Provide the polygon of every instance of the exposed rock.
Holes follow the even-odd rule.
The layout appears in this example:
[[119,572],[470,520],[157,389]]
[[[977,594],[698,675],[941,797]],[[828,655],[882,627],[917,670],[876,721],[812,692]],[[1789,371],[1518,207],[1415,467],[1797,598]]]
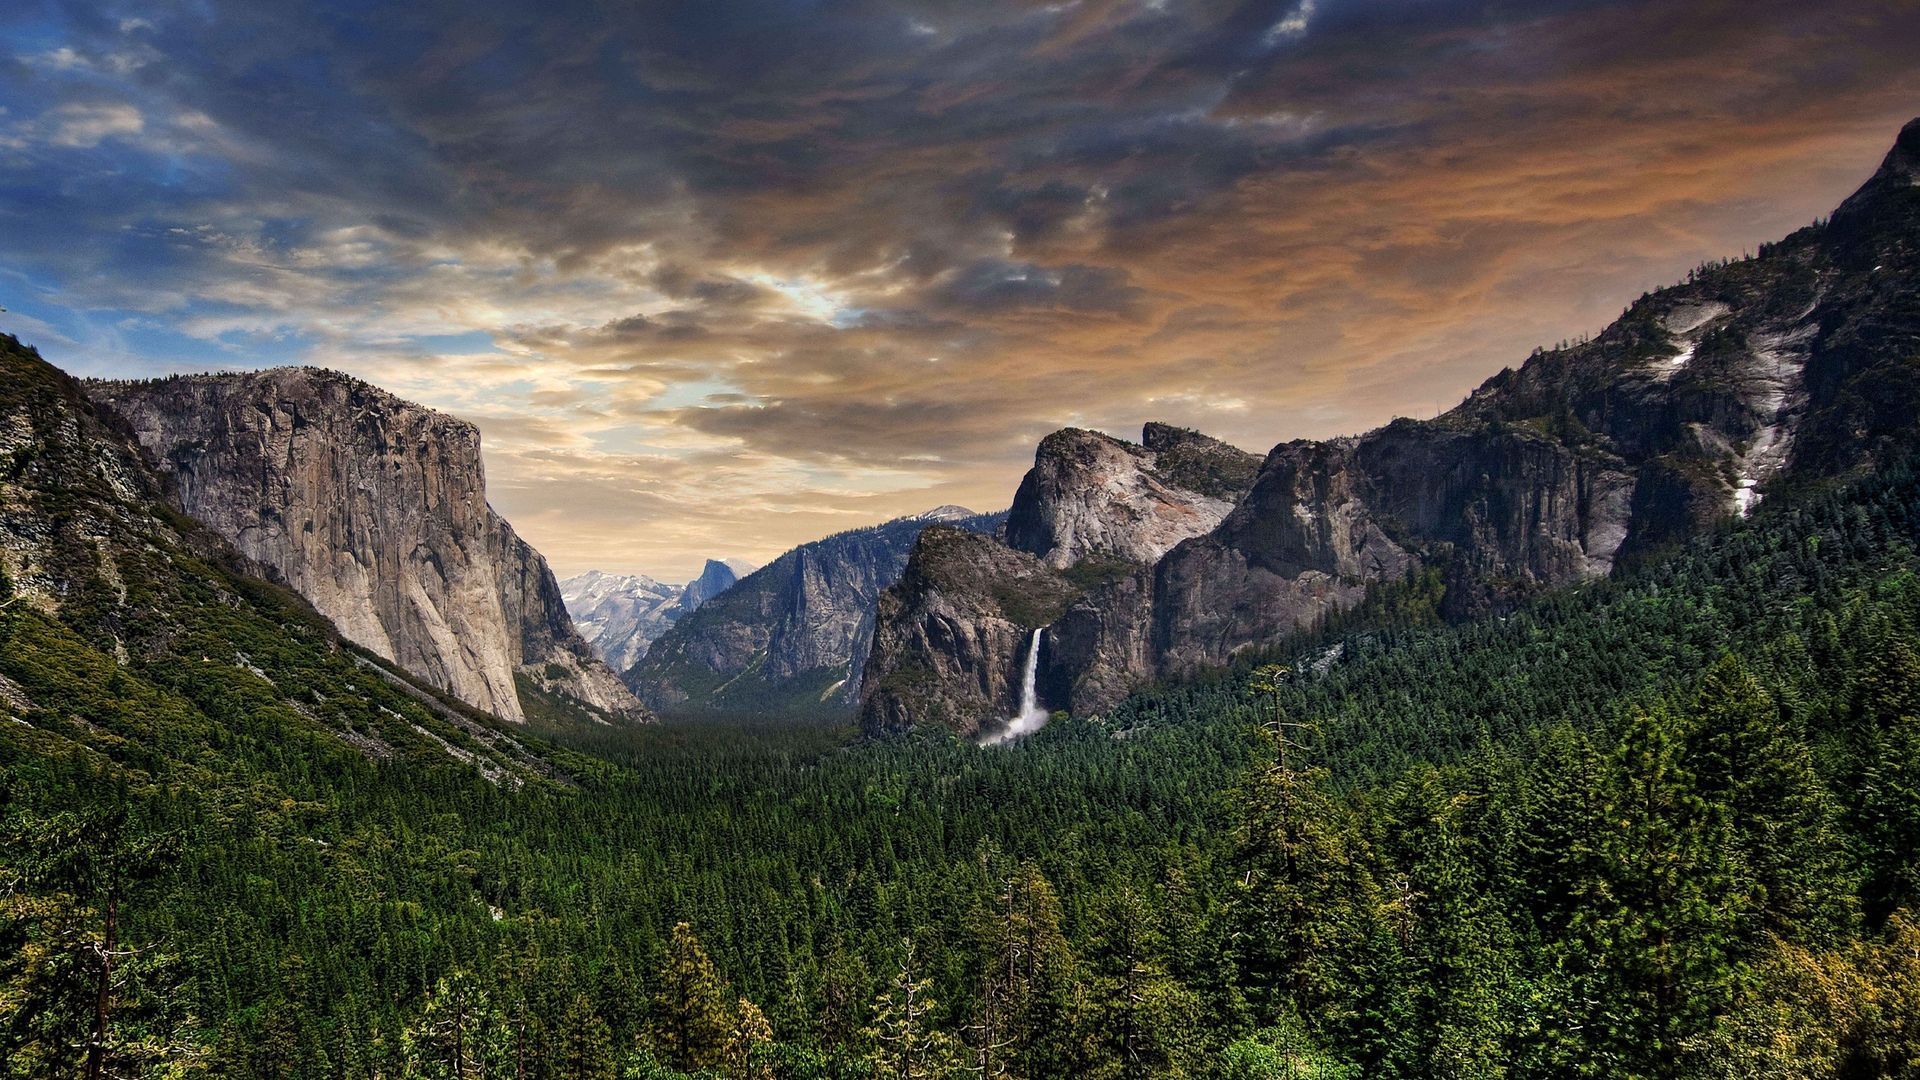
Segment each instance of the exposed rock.
[[563,779],[549,762],[494,721],[356,649],[304,599],[267,579],[224,538],[166,504],[166,488],[118,419],[87,396],[80,384],[7,335],[0,335],[0,647],[0,713],[97,757],[136,767],[157,751],[188,753],[218,761],[236,730],[282,731],[305,758],[320,746],[307,737],[323,731],[362,754],[424,766],[436,758],[462,761],[502,784]]
[[1096,555],[1138,563],[1152,563],[1181,541],[1214,529],[1252,484],[1260,459],[1199,433],[1156,423],[1147,425],[1140,446],[1097,432],[1069,428],[1050,434],[1038,447],[1033,468],[1025,475],[1009,512],[1005,538],[1009,546],[1036,555],[1059,570]]
[[[1251,486],[1261,463],[1257,457],[1194,431],[1150,422],[1139,445],[1088,430],[1064,429],[1043,439],[1008,514],[1004,543],[1059,573],[1061,623],[1043,640],[1043,703],[1064,707],[1077,704],[1101,687],[1100,697],[1123,692],[1150,657],[1146,605],[1151,603],[1150,566],[1178,544],[1216,528]],[[993,559],[976,547],[941,546],[917,548],[906,578],[918,583],[920,601],[903,597],[881,609],[909,620],[941,619],[941,629],[897,627],[875,641],[868,681],[886,671],[893,685],[863,689],[863,725],[870,730],[890,730],[922,706],[938,712],[944,725],[970,733],[1013,713],[999,697],[1022,670],[1029,637],[999,613],[977,622],[952,606],[956,597],[977,614],[990,590],[978,583],[997,568],[1030,577],[1022,562]],[[1000,595],[1030,592],[1029,586],[1004,583]],[[967,650],[961,656],[939,654],[949,643]]]
[[548,564],[486,504],[478,431],[471,424],[397,398],[363,382],[329,371],[288,368],[252,373],[89,384],[89,391],[126,421],[183,511],[215,530],[306,598],[349,639],[486,712],[517,722],[525,717],[516,674],[605,718],[644,719],[644,710],[573,628]]
[[707,559],[700,576],[682,588],[679,604],[682,613],[690,612],[733,586],[743,574],[752,569],[740,570],[730,563],[718,560]]
[[871,641],[875,606],[881,591],[899,578],[916,537],[932,523],[947,523],[978,531],[997,529],[1005,515],[979,515],[962,507],[946,506],[925,513],[835,535],[791,550],[684,617],[658,639],[627,677],[628,683],[654,708],[674,710],[844,709],[855,703]]
[[[1826,481],[1905,455],[1913,446],[1920,385],[1920,120],[1907,126],[1881,170],[1823,226],[1810,227],[1748,259],[1702,267],[1684,284],[1641,298],[1597,338],[1536,355],[1488,380],[1455,409],[1432,421],[1400,420],[1357,438],[1281,444],[1265,459],[1249,492],[1205,534],[1186,530],[1211,507],[1168,491],[1170,467],[1150,428],[1145,448],[1074,430],[1048,437],[1010,515],[1007,542],[1058,567],[1074,566],[1085,589],[1047,630],[1041,682],[1050,704],[1097,713],[1149,679],[1225,661],[1240,649],[1274,643],[1420,566],[1443,572],[1446,613],[1460,617],[1499,608],[1535,591],[1592,578],[1754,507],[1775,488]],[[887,606],[908,623],[879,633],[873,669],[970,673],[974,663],[1011,671],[1016,647],[977,661],[986,634],[915,632],[924,612],[905,602]],[[868,726],[890,730],[928,719],[969,731],[965,694],[892,695]],[[1153,563],[1087,583],[1095,553]],[[925,654],[879,658],[881,641]]]
[[982,535],[936,525],[920,533],[901,581],[881,593],[871,657],[862,689],[862,728],[871,733],[902,731],[917,723],[935,723],[971,737],[997,717],[1010,717],[1019,710],[1021,666],[1009,658],[1024,656],[1032,631],[1057,619],[1079,588],[1039,559]]

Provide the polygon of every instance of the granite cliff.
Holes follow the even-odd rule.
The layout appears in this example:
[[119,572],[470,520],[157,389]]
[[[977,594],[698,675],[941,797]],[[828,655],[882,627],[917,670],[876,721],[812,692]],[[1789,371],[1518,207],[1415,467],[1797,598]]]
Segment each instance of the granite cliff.
[[346,638],[475,707],[512,721],[525,720],[523,692],[553,696],[600,719],[645,719],[645,710],[575,631],[548,565],[486,502],[479,433],[471,424],[406,401],[352,377],[317,369],[287,368],[252,373],[184,376],[149,381],[89,383],[87,391],[124,421],[182,511],[206,525],[332,620]]
[[[188,784],[233,775],[230,754],[265,753],[300,768],[348,771],[367,762],[467,769],[502,787],[568,781],[537,745],[524,742],[493,718],[460,704],[344,640],[337,628],[294,592],[269,580],[225,539],[167,504],[167,488],[117,418],[88,397],[81,384],[8,335],[0,335],[0,722],[9,734],[8,776],[23,750],[97,769],[110,762],[141,778],[170,757],[190,765]],[[257,785],[250,795],[280,804]]]
[[[1010,515],[1007,542],[1078,578],[1081,589],[1045,628],[1040,695],[1047,705],[1091,714],[1109,707],[1145,681],[1227,661],[1240,650],[1274,643],[1417,569],[1440,574],[1446,615],[1465,617],[1497,609],[1533,592],[1597,577],[1795,489],[1846,477],[1912,445],[1920,399],[1920,120],[1908,125],[1876,174],[1832,216],[1746,258],[1700,266],[1684,283],[1642,297],[1596,337],[1536,354],[1487,380],[1456,408],[1431,421],[1399,420],[1358,437],[1281,443],[1261,462],[1249,488],[1216,523],[1182,536],[1178,512],[1217,505],[1162,497],[1125,463],[1145,455],[1072,430],[1048,437]],[[877,634],[863,723],[873,732],[930,720],[968,732],[1007,709],[1003,697],[973,690],[1011,676],[1019,654],[962,624],[939,631],[883,625]],[[978,551],[961,573],[951,551],[907,570],[919,591],[882,606],[894,619],[926,619],[942,574],[957,574],[979,593],[978,575],[1007,574],[1006,589],[1032,576]],[[883,692],[878,679],[903,671],[953,674],[944,690],[923,682],[912,704]],[[1060,447],[1081,448],[1062,464]]]
[[[1066,428],[1043,439],[1015,497],[1001,542],[929,529],[914,548],[902,580],[884,595],[862,695],[862,725],[869,731],[900,730],[925,717],[969,734],[1017,711],[1018,678],[1032,631],[1058,621],[1079,597],[1120,591],[1181,542],[1216,528],[1251,486],[1260,462],[1257,457],[1195,432],[1151,422],[1138,445],[1094,431]],[[1061,666],[1052,643],[1043,641],[1042,659],[1049,673]],[[1048,693],[1047,704],[1066,704],[1057,693]]]

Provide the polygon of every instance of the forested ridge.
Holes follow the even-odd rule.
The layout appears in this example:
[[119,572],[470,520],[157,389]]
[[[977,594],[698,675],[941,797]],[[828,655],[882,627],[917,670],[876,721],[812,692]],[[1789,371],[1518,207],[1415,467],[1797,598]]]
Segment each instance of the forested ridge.
[[[0,1026],[5,1075],[317,1077],[955,1077],[1899,1076],[1920,1062],[1920,601],[1920,482],[1903,466],[1829,492],[1800,494],[1622,574],[1471,625],[1442,625],[1434,576],[1393,583],[1338,623],[1227,672],[1139,695],[1102,719],[1063,719],[1016,747],[981,748],[931,734],[863,743],[839,727],[724,724],[505,736],[380,678],[307,611],[175,535],[113,536],[114,571],[50,614],[27,602],[0,607]],[[43,513],[59,530],[120,495],[83,489]],[[5,464],[16,479],[37,466],[16,453]]]

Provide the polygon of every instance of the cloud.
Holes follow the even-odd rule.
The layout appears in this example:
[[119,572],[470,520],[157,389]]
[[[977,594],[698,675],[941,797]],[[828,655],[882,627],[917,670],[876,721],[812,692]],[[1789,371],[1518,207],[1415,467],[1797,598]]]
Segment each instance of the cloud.
[[68,337],[56,358],[98,372],[309,361],[344,368],[481,424],[495,503],[563,569],[636,569],[682,579],[715,552],[762,560],[812,535],[941,503],[1004,506],[1038,436],[1067,423],[1131,434],[1148,418],[1202,427],[1259,450],[1281,439],[1356,431],[1399,413],[1432,414],[1536,344],[1596,329],[1642,290],[1821,215],[1865,175],[1920,98],[1920,11],[1896,0],[1667,4],[1646,0],[1556,0],[1514,7],[1459,0],[1083,0],[1079,3],[756,0],[605,5],[589,0],[436,0],[359,9],[276,0],[57,0],[0,15],[0,303]]

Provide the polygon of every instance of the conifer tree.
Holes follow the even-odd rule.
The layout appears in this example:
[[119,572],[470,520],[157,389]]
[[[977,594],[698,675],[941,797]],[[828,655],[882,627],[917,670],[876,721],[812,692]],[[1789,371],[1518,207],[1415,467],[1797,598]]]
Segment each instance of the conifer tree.
[[617,1062],[609,1029],[584,993],[574,992],[556,1025],[550,1044],[552,1059],[543,1063],[546,1074],[556,1080],[612,1080],[616,1073]]
[[901,944],[896,974],[876,1000],[870,1037],[873,1043],[872,1072],[876,1080],[938,1080],[953,1074],[953,1049],[948,1039],[934,1027],[932,1015],[937,1004],[930,993],[931,980],[921,971],[914,943],[910,938]]
[[1310,724],[1289,720],[1278,704],[1288,673],[1284,667],[1270,666],[1255,672],[1254,691],[1266,698],[1268,715],[1259,733],[1269,757],[1246,783],[1238,800],[1242,817],[1238,843],[1242,874],[1237,895],[1240,975],[1256,1014],[1271,1021],[1291,1008],[1308,1014],[1324,1004],[1334,989],[1337,950],[1355,927],[1349,886],[1354,868],[1338,810],[1328,790],[1326,770],[1305,764]]
[[1806,940],[1807,933],[1836,934],[1845,915],[1840,897],[1846,887],[1841,868],[1841,842],[1836,830],[1837,807],[1815,769],[1810,749],[1793,721],[1740,660],[1729,656],[1709,670],[1694,698],[1691,721],[1693,770],[1700,779],[1701,796],[1723,807],[1732,828],[1734,868],[1758,922],[1753,929],[1787,939]]
[[1595,873],[1580,898],[1575,927],[1600,963],[1601,995],[1587,1021],[1594,1029],[1586,1071],[1626,1077],[1667,1076],[1697,1045],[1697,1040],[1728,1001],[1733,983],[1734,931],[1748,901],[1738,890],[1729,854],[1731,836],[1724,809],[1704,799],[1684,754],[1685,724],[1664,705],[1632,716],[1609,762],[1603,805],[1604,828],[1589,838]]
[[1095,973],[1091,1018],[1098,1042],[1105,1048],[1100,1075],[1136,1080],[1179,1072],[1192,1050],[1192,1036],[1197,1020],[1197,1002],[1167,974],[1160,956],[1153,914],[1140,894],[1124,886],[1101,907],[1096,938],[1099,946],[1090,959]]
[[686,1072],[721,1066],[736,1023],[725,986],[713,968],[712,962],[689,924],[681,921],[672,928],[665,958],[657,977],[648,1024],[651,1045],[673,1066]]
[[774,1080],[775,1073],[766,1056],[774,1041],[774,1033],[762,1010],[749,999],[742,997],[738,1001],[735,1011],[735,1025],[726,1048],[726,1069],[731,1080]]
[[483,987],[471,973],[460,970],[440,979],[428,997],[423,1010],[408,1038],[410,1068],[424,1080],[474,1080],[485,1075],[484,1060],[489,1054],[488,1038],[491,1003]]

